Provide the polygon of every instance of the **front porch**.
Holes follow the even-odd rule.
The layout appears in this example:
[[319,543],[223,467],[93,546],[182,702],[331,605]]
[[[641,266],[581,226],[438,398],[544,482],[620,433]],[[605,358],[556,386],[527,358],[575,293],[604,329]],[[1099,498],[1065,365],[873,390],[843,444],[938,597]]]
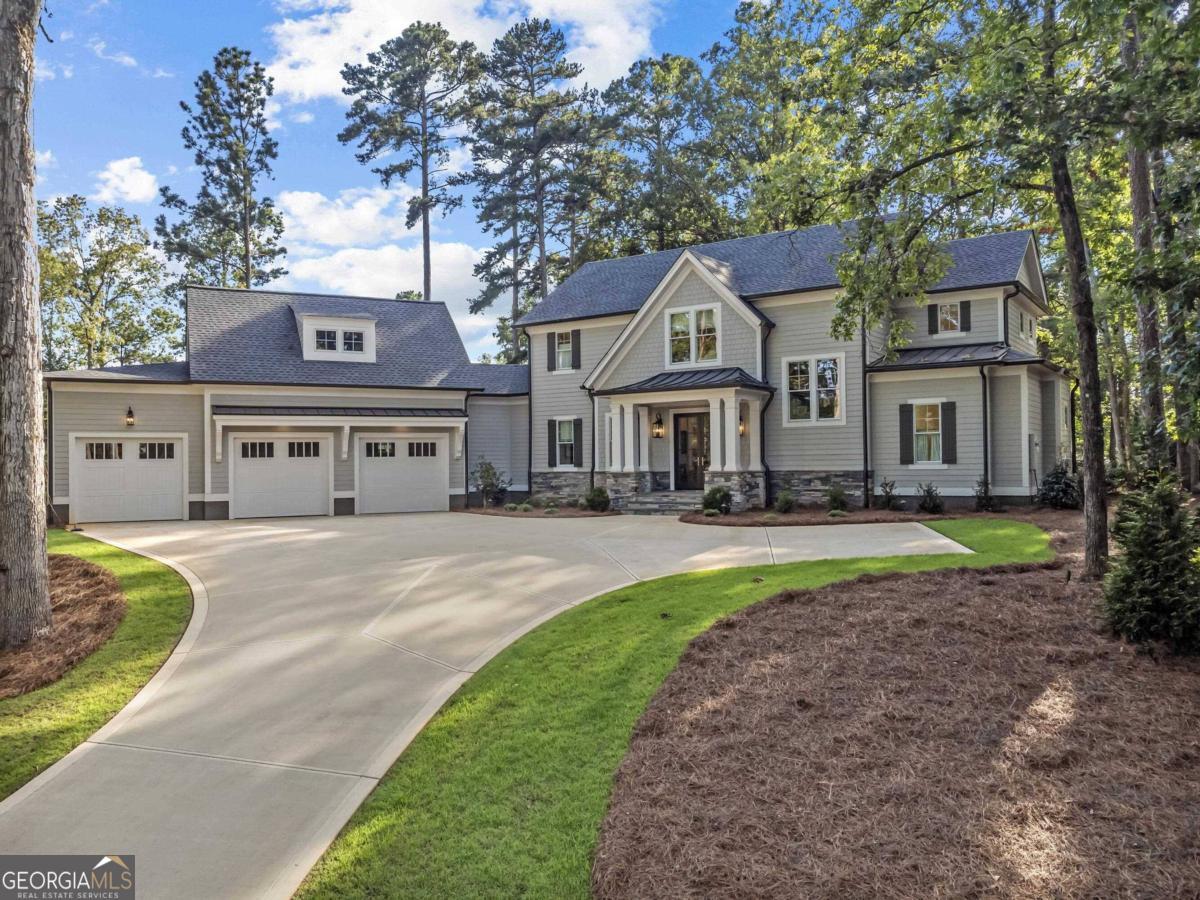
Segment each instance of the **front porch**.
[[[766,502],[762,462],[762,410],[772,390],[740,369],[691,372],[686,380],[671,372],[675,383],[662,385],[663,375],[607,393],[608,407],[597,426],[603,449],[603,481],[616,508],[636,512],[681,512],[698,507],[704,491],[721,484],[730,488],[735,511]],[[697,386],[701,374],[710,384]]]

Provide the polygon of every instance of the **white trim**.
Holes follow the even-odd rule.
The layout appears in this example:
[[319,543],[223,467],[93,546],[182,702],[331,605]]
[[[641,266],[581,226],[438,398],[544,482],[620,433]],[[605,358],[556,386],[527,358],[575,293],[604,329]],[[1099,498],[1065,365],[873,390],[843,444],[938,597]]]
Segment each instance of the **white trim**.
[[458,428],[467,423],[468,416],[406,416],[402,417],[340,416],[281,415],[277,416],[241,415],[213,415],[212,420],[225,428],[236,427],[239,423],[249,427],[270,426],[288,426],[301,425],[343,428],[376,426],[386,426],[397,420],[403,421],[405,427],[440,427],[448,429]]
[[1022,487],[1028,492],[1030,485],[1030,469],[1031,463],[1029,451],[1030,424],[1029,407],[1029,389],[1028,366],[1022,366],[1020,371],[1021,379],[1020,383],[1021,395],[1021,425],[1022,443],[1021,447],[1022,469]]
[[912,405],[923,404],[942,404],[950,401],[945,398],[919,398],[917,399],[912,399],[906,400],[903,402]]
[[[664,333],[664,370],[671,370],[716,367],[722,366],[722,323],[721,304],[704,303],[683,307],[667,307],[663,309]],[[672,316],[686,313],[689,323],[689,360],[685,362],[672,362],[671,357],[671,343],[672,339],[670,324]],[[716,355],[715,359],[701,360],[698,357],[699,336],[698,331],[698,313],[711,309],[714,313],[714,323],[716,334]]]
[[[575,419],[583,417],[569,415],[565,416],[555,416],[551,417],[556,423],[555,465],[547,467],[546,471],[577,472],[586,468],[580,464],[563,465],[558,463],[559,453],[558,447],[562,443],[558,438],[558,431],[557,424],[563,421],[568,421],[574,423]],[[584,435],[580,435],[580,443],[582,443]],[[574,429],[572,443],[574,443]]]
[[137,381],[99,380],[90,379],[72,380],[64,380],[48,379],[42,374],[51,390],[57,392],[78,392],[125,393],[129,392],[171,394],[199,394],[203,389],[202,385],[183,383],[144,383]]
[[334,491],[333,493],[334,499],[355,499],[357,496],[357,490],[350,490],[348,491]]
[[[464,399],[468,393],[466,389],[451,389],[433,388],[424,390],[378,387],[368,388],[351,385],[341,386],[317,386],[276,384],[262,385],[256,384],[211,382],[202,385],[214,394],[251,397],[267,394],[279,394],[310,397],[345,396],[362,397],[375,397],[395,399],[410,399],[447,398]],[[472,399],[483,395],[473,394]]]
[[[353,482],[356,490],[349,492],[337,492],[335,496],[343,495],[356,499],[354,516],[363,515],[360,504],[357,499],[360,484],[360,461],[363,456],[362,445],[364,441],[379,440],[391,437],[406,439],[410,437],[433,438],[446,438],[446,448],[448,496],[466,495],[468,487],[458,488],[450,486],[452,472],[450,459],[459,459],[461,455],[461,445],[457,448],[460,452],[456,455],[452,434],[438,435],[431,435],[427,432],[401,428],[369,432],[356,432],[354,441]],[[464,470],[464,483],[469,482],[469,474]],[[399,448],[397,448],[397,458],[399,458]]]
[[[908,405],[913,406],[913,444],[914,462],[907,465],[911,469],[944,469],[950,466],[942,461],[942,405],[947,402],[946,398],[918,398],[905,401]],[[939,415],[939,457],[935,462],[934,460],[919,462],[915,460],[916,450],[916,409],[917,405],[937,406]]]
[[947,469],[949,468],[949,464],[938,462],[927,462],[923,463],[915,463],[907,465],[907,469],[920,470],[932,470]]
[[227,468],[229,505],[228,517],[231,521],[236,518],[234,513],[236,498],[236,462],[238,455],[236,448],[237,443],[243,441],[263,441],[316,440],[326,445],[325,453],[328,465],[328,516],[334,516],[334,487],[335,477],[333,451],[333,434],[314,432],[231,432],[227,435],[230,442]]
[[182,513],[180,520],[186,521],[190,519],[189,510],[189,478],[190,460],[187,432],[145,432],[131,430],[122,432],[79,432],[71,431],[67,432],[68,448],[68,524],[76,524],[79,459],[78,441],[81,439],[118,441],[131,440],[177,440],[181,442],[181,491]]
[[584,330],[592,328],[622,326],[627,324],[634,318],[634,314],[620,314],[612,316],[587,318],[589,319],[571,320],[522,326],[521,329],[531,336],[542,335],[548,332],[561,330],[564,326],[570,329],[577,329]]
[[[781,425],[786,428],[844,425],[846,420],[846,354],[842,352],[789,356],[781,358],[781,378],[779,391],[781,395]],[[817,384],[816,361],[823,359],[836,359],[838,363],[838,417],[830,419],[817,419],[818,406],[816,402]],[[813,402],[811,407],[812,415],[808,420],[790,418],[790,404],[788,374],[788,367],[791,362],[810,362],[810,398]]]
[[604,354],[588,376],[583,381],[583,388],[591,388],[609,367],[619,364],[637,336],[643,332],[646,324],[657,312],[673,287],[676,279],[687,267],[696,272],[717,293],[718,297],[730,305],[753,327],[760,332],[764,323],[747,307],[746,302],[734,294],[688,251],[684,250],[636,313]]
[[203,490],[206,495],[211,491],[212,470],[211,472],[212,454],[211,448],[213,424],[211,420],[211,401],[210,392],[206,387],[203,392],[202,419],[202,426],[204,430],[203,445],[204,462],[203,483]]
[[766,297],[756,301],[750,300],[758,310],[762,310],[785,306],[807,303],[835,301],[840,293],[842,293],[842,288],[828,288],[811,291],[801,292],[773,297]]
[[[358,363],[376,363],[376,320],[372,318],[359,318],[322,314],[301,314],[299,317],[303,360],[308,361],[328,361]],[[336,350],[317,349],[316,344],[316,334],[318,330],[335,332]],[[363,339],[363,351],[353,351],[344,349],[346,333],[360,332]]]

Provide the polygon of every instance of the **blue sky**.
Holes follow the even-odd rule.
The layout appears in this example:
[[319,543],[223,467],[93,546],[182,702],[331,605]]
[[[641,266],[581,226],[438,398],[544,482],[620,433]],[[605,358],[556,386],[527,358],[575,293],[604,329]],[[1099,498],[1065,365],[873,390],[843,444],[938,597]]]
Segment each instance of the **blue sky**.
[[[339,71],[344,62],[356,60],[416,19],[439,20],[456,36],[486,47],[512,22],[526,15],[547,16],[566,32],[573,58],[585,65],[585,80],[601,88],[641,56],[666,52],[696,55],[716,41],[731,23],[735,0],[528,0],[520,2],[347,0],[50,0],[47,27],[54,43],[39,42],[35,114],[40,199],[74,192],[135,211],[149,227],[158,210],[157,187],[167,184],[189,197],[199,182],[178,136],[184,120],[178,101],[192,99],[194,79],[223,45],[240,45],[268,65],[277,82],[271,122],[281,149],[270,188],[285,217],[289,274],[273,287],[385,296],[420,286],[419,232],[404,229],[405,186],[385,190],[335,137],[345,121]],[[493,348],[491,317],[467,315],[465,302],[477,289],[470,268],[486,243],[469,204],[434,225],[434,297],[449,304],[473,358]]]

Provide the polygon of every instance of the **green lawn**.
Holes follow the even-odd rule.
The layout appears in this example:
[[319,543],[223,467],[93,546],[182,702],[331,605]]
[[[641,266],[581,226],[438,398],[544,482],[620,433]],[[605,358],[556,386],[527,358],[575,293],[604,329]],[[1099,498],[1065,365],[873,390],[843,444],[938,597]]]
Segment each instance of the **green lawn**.
[[711,571],[672,576],[614,591],[567,611],[517,641],[471,678],[415,739],[309,875],[299,897],[588,897],[591,853],[607,806],[613,774],[628,746],[632,728],[690,640],[719,618],[786,588],[816,587],[869,572],[914,571],[966,565],[979,567],[1052,558],[1048,535],[1031,525],[1000,519],[962,519],[929,523],[931,527],[977,551],[976,556],[939,555],[823,561]]
[[5,797],[81,743],[121,709],[155,673],[173,649],[191,616],[192,597],[186,582],[170,568],[146,558],[73,533],[53,529],[48,536],[49,552],[75,555],[114,571],[128,600],[127,613],[110,640],[55,683],[25,695],[0,701],[0,798]]

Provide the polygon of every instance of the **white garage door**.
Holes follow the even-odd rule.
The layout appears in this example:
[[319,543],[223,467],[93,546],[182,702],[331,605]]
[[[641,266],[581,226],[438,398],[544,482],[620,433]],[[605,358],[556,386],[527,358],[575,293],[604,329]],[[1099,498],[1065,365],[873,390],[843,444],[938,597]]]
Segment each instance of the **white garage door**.
[[276,439],[248,438],[235,438],[233,442],[233,477],[231,505],[231,517],[238,518],[324,515],[329,513],[330,492],[329,475],[331,445],[329,440],[289,436]]
[[449,509],[449,474],[448,441],[445,436],[414,437],[402,436],[359,440],[359,459],[358,511],[364,513],[443,511]]
[[75,522],[94,522],[180,519],[184,518],[183,493],[184,463],[181,440],[135,440],[112,438],[78,438],[72,457],[69,478],[72,493],[71,514]]

